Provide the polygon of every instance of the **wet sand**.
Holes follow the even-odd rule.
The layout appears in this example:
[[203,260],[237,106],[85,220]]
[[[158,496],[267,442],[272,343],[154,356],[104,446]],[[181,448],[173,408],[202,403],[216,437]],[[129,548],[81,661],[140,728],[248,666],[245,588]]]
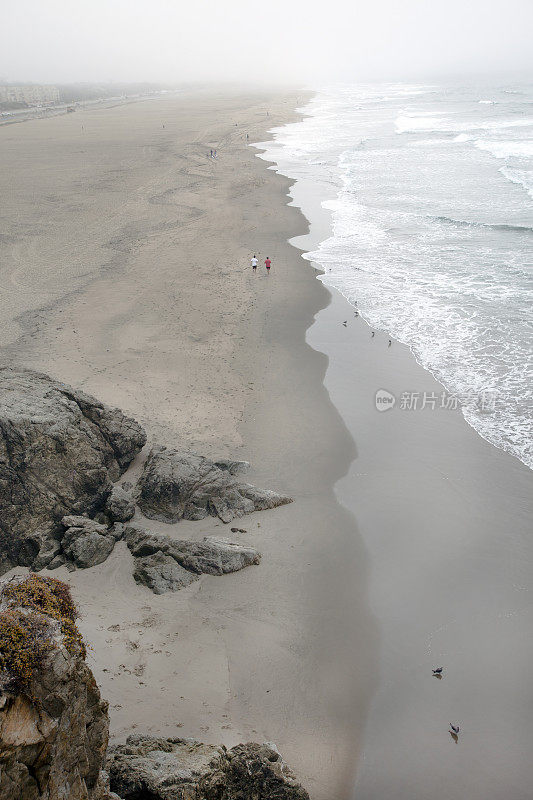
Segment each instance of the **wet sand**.
[[[470,800],[525,800],[530,797],[533,774],[530,752],[533,725],[531,680],[533,613],[530,597],[533,587],[533,473],[516,459],[488,444],[466,423],[459,410],[439,408],[443,387],[417,363],[407,348],[389,340],[386,332],[373,332],[340,293],[334,291],[330,305],[320,312],[306,339],[312,347],[329,357],[325,385],[355,443],[356,453],[348,473],[336,483],[336,493],[343,506],[355,514],[357,535],[363,540],[369,572],[368,601],[378,625],[377,691],[371,702],[353,794],[354,800],[438,800],[466,798]],[[310,235],[295,238],[295,244],[311,251],[329,232],[329,215],[319,204],[329,191],[302,177],[290,192],[312,222]],[[389,411],[377,411],[374,394],[382,388],[395,395],[397,404]],[[419,393],[418,410],[401,409],[403,393]],[[449,722],[461,726],[457,743],[449,734]],[[424,395],[439,398],[421,410]],[[432,669],[443,666],[442,679],[434,678]]]
[[[436,409],[375,411],[374,388],[384,388],[400,397],[405,390],[440,394],[444,389],[397,343],[389,348],[386,333],[371,337],[368,325],[352,316],[347,330],[338,324],[349,312],[345,300],[337,296],[308,336],[312,346],[331,355],[326,384],[349,429],[356,438],[357,456],[348,474],[337,485],[337,496],[356,516],[358,531],[366,546],[370,563],[369,604],[380,625],[379,687],[371,706],[354,797],[358,800],[415,800],[467,797],[472,800],[525,800],[530,797],[533,774],[530,752],[533,727],[531,680],[533,613],[530,596],[533,589],[532,474],[523,464],[482,440],[457,411]],[[457,746],[447,731],[450,721],[461,728]],[[443,666],[443,680],[434,679],[431,669]]]

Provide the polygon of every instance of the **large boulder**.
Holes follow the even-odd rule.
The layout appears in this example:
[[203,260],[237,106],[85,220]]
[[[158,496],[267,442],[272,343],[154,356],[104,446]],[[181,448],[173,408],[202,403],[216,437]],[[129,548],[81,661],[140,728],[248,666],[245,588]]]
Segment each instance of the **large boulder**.
[[114,549],[116,538],[107,527],[83,516],[67,516],[62,519],[62,524],[66,529],[61,539],[61,546],[63,555],[76,566],[82,568],[92,567],[105,561]]
[[193,739],[170,738],[166,739],[138,735],[128,737],[126,744],[113,748],[108,764],[111,788],[126,800],[139,800],[144,797],[153,800],[309,800],[308,794],[298,783],[273,745],[241,744],[228,751],[223,747],[207,745]]
[[193,739],[168,739],[139,735],[132,735],[127,738],[126,744],[114,747],[109,754],[107,764],[112,790],[125,800],[137,800],[145,797],[151,800],[196,800],[199,781],[203,775],[210,771],[211,761],[222,752],[217,746],[203,744]]
[[236,479],[234,473],[239,471],[246,462],[212,461],[202,456],[159,446],[151,451],[138,484],[138,504],[145,517],[171,523],[184,519],[199,520],[211,515],[216,516],[226,523],[235,518],[254,511],[269,509],[291,502],[291,498],[269,490],[260,489]]
[[92,673],[84,661],[85,649],[74,622],[74,609],[67,586],[60,582],[33,575],[1,585],[0,638],[0,796],[3,800],[108,800],[117,797],[109,792],[106,773],[102,771],[108,740],[108,705],[102,700]]
[[161,552],[155,552],[149,556],[135,558],[134,562],[133,576],[136,582],[149,588],[156,594],[161,594],[171,591],[176,591],[198,580],[198,575],[183,568],[171,556]]
[[111,521],[124,523],[132,519],[135,513],[135,500],[133,494],[133,487],[130,483],[118,484],[114,485],[106,503],[106,511]]
[[180,589],[194,581],[201,574],[220,575],[240,570],[247,566],[260,563],[261,555],[255,549],[220,537],[206,537],[200,542],[173,539],[167,536],[153,534],[135,526],[126,526],[124,532],[125,541],[135,560],[134,575],[136,581],[149,587],[157,594]]
[[224,750],[220,757],[212,761],[212,770],[200,778],[198,798],[208,800],[309,800],[309,795],[297,781],[290,768],[286,765],[277,749],[270,743],[262,744],[249,743],[237,745],[228,751]]
[[103,508],[112,488],[112,482],[118,479],[145,443],[147,437],[140,425],[117,409],[111,409],[92,397],[39,373],[28,370],[0,367],[0,574],[17,565],[32,566],[36,560],[40,568],[55,558],[54,545],[57,522],[66,514],[92,514]]

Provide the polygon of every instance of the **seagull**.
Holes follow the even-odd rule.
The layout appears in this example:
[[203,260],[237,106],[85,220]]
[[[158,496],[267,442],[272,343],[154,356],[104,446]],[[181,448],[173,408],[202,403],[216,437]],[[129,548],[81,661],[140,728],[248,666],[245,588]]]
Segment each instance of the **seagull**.
[[434,675],[438,675],[442,674],[443,670],[442,666],[437,668],[433,669],[432,671]]
[[450,733],[452,733],[456,735],[457,736],[458,735],[460,730],[459,726],[456,726],[451,723],[450,724]]
[[374,337],[375,336],[375,332],[373,330],[371,333],[371,337]]
[[389,339],[388,343],[388,347],[390,347],[392,343],[391,339]]
[[355,311],[354,316],[357,317],[358,317],[359,313],[358,311]]
[[347,326],[347,321],[343,321],[342,325],[343,324],[345,326]]

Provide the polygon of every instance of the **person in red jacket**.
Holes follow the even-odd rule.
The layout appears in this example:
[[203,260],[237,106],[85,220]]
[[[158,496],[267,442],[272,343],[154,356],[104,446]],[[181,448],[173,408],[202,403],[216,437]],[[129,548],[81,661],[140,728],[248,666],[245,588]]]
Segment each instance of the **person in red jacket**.
[[267,255],[267,257],[265,261],[265,265],[267,270],[267,274],[269,274],[271,265],[271,261]]

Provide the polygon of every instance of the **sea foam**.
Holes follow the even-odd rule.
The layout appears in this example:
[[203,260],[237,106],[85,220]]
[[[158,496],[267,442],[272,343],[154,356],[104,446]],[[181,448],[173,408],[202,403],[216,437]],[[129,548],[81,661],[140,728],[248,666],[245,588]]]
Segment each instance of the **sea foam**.
[[[417,359],[460,399],[464,418],[486,439],[532,466],[531,410],[533,406],[531,300],[533,292],[532,248],[533,144],[530,137],[532,92],[522,91],[510,100],[496,89],[490,94],[501,102],[479,104],[479,95],[462,87],[364,86],[327,87],[306,107],[304,120],[275,131],[275,143],[267,158],[277,152],[287,174],[312,180],[324,195],[323,206],[332,213],[332,233],[305,257],[325,272],[319,279],[342,293],[374,328],[382,329],[410,347]],[[483,408],[482,398],[489,396],[494,402]]]

